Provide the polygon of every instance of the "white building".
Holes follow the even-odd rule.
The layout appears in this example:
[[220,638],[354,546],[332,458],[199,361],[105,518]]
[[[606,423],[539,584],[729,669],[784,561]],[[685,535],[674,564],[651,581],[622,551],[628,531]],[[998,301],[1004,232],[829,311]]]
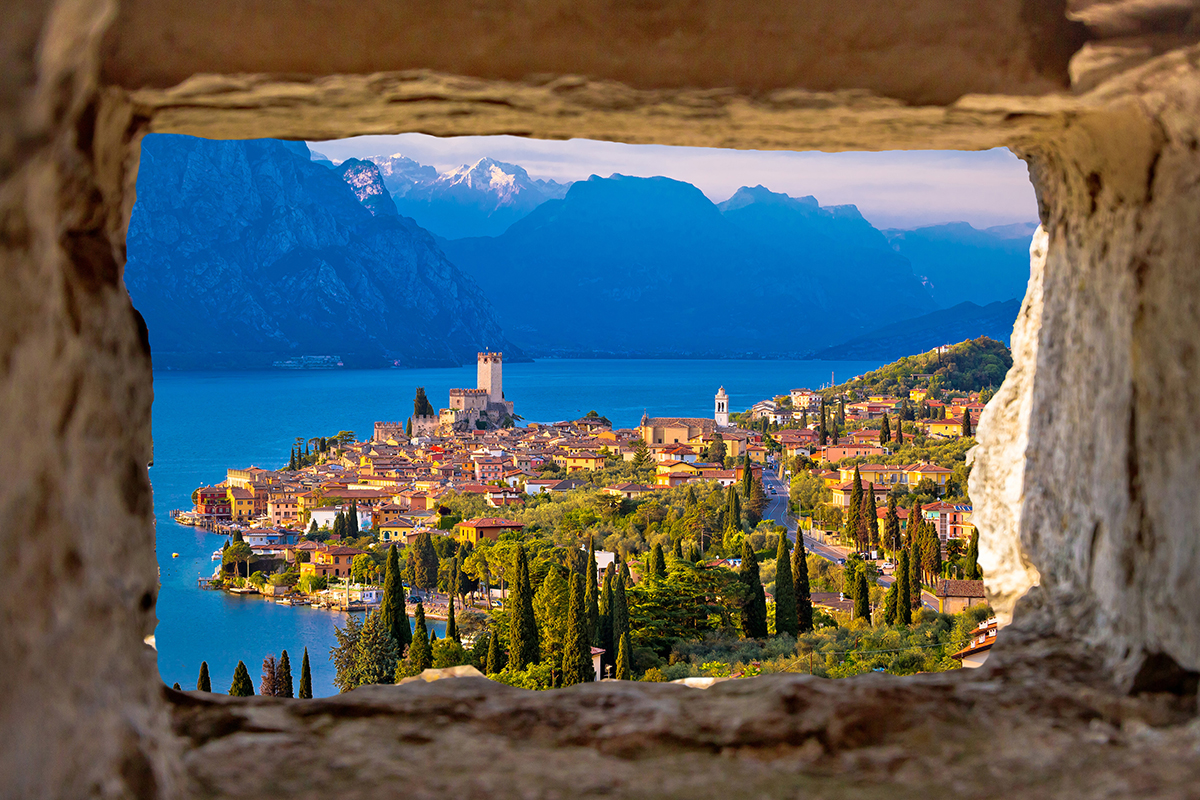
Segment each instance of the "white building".
[[[318,528],[328,528],[332,529],[335,517],[340,512],[348,515],[350,506],[327,506],[313,509],[310,513],[310,519],[316,521]],[[373,526],[373,511],[370,507],[358,506],[357,512],[360,530],[370,530]]]
[[729,414],[728,397],[722,385],[715,397],[715,411],[714,418],[718,427],[728,427],[729,423]]

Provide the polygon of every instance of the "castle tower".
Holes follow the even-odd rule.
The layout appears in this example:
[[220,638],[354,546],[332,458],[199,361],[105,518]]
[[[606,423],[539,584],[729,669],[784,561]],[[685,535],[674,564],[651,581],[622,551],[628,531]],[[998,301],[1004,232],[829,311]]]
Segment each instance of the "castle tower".
[[502,370],[502,352],[479,352],[477,358],[477,388],[488,391],[488,403],[503,403]]
[[715,411],[714,418],[718,427],[728,427],[729,423],[728,397],[722,385],[715,397]]

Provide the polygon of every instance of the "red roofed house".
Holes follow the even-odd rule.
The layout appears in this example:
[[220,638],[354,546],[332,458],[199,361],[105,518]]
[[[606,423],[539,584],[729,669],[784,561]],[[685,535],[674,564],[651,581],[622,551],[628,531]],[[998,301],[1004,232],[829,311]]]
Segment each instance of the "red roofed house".
[[354,556],[362,554],[364,551],[349,547],[335,545],[327,547],[318,548],[312,551],[311,561],[300,564],[301,576],[330,576],[339,577],[348,576]]
[[475,546],[484,539],[493,541],[497,540],[500,534],[507,531],[519,531],[523,529],[523,524],[513,520],[493,517],[484,517],[465,521],[456,526],[456,536],[461,541],[468,541]]
[[964,580],[938,579],[936,594],[939,606],[939,613],[950,614],[958,613],[971,606],[986,602],[983,580]]

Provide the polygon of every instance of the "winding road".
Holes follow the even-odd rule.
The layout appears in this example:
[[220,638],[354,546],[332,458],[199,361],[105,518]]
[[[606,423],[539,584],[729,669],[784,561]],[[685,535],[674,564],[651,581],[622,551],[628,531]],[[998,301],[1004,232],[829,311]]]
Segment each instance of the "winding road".
[[[768,503],[764,512],[765,517],[773,520],[787,529],[790,540],[794,543],[797,535],[796,523],[787,516],[788,488],[774,471],[763,469],[763,484],[768,496]],[[806,551],[837,563],[842,562],[850,552],[849,548],[837,545],[824,544],[805,534],[804,543]],[[935,611],[939,609],[935,594],[923,590],[922,595],[923,605]],[[894,578],[889,575],[882,575],[877,580],[878,585],[886,589],[892,585]]]

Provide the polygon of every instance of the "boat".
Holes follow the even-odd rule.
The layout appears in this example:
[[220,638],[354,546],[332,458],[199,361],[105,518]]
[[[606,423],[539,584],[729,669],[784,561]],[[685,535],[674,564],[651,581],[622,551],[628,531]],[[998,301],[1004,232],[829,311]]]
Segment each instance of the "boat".
[[179,557],[179,553],[175,552],[172,553],[172,558],[177,558]]

